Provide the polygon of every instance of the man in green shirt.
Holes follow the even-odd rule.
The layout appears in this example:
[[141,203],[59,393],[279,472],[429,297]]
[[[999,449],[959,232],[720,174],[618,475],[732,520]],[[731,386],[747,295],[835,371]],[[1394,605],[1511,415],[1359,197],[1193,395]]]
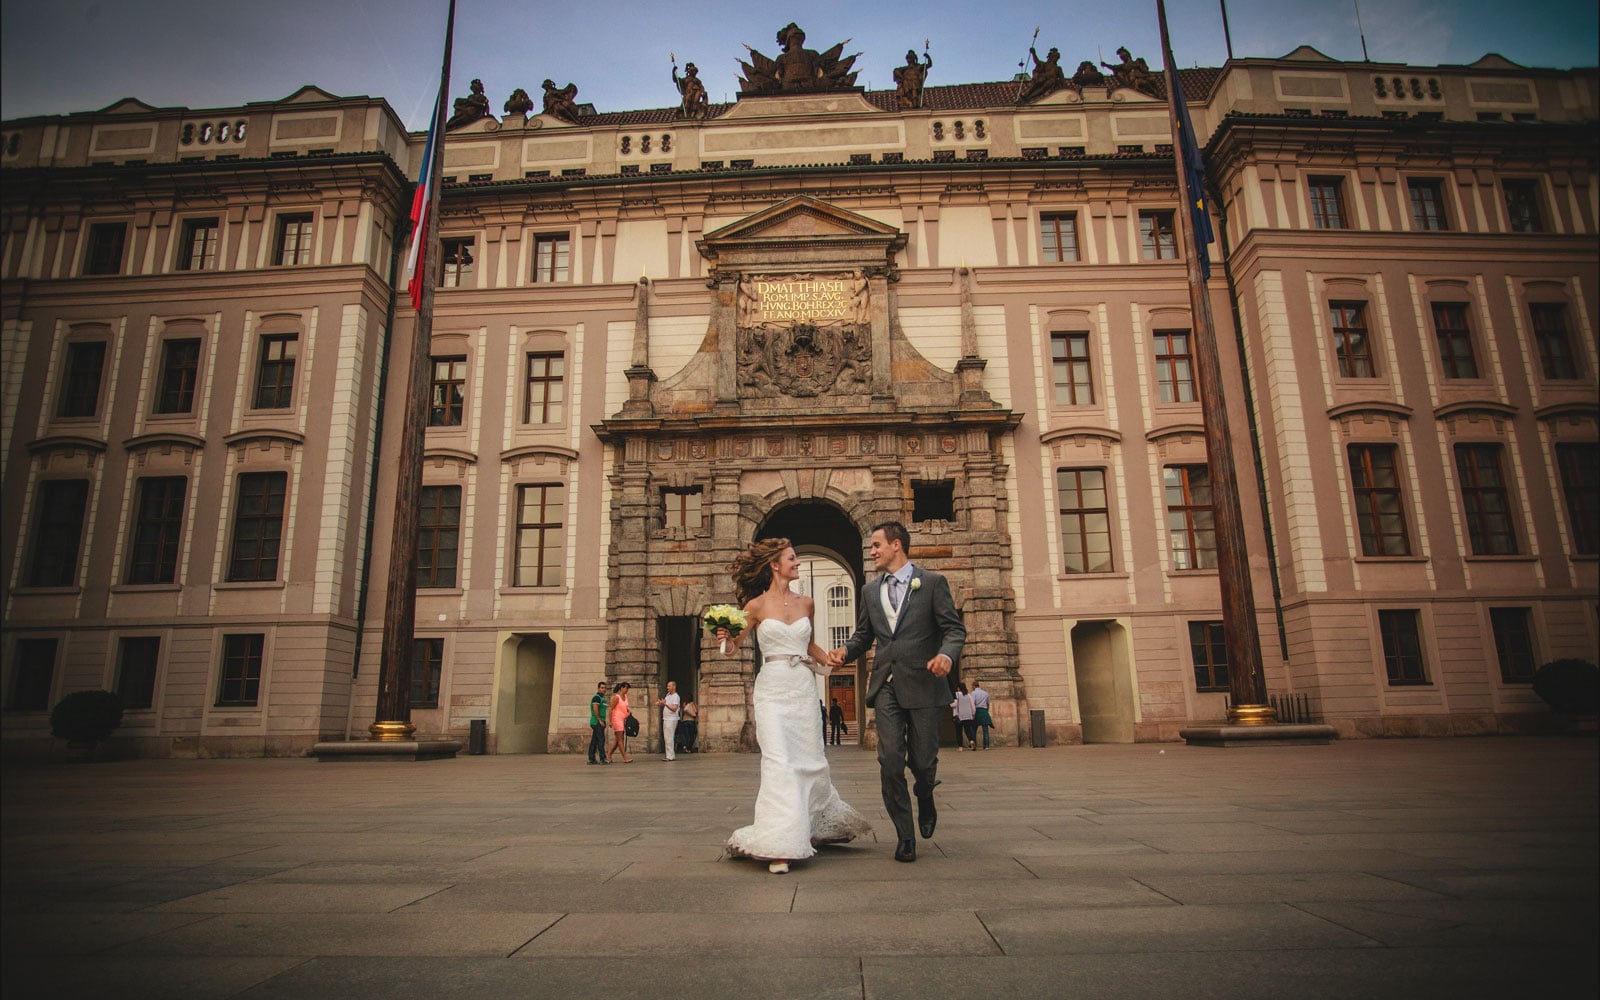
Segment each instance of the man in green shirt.
[[608,684],[603,681],[598,683],[597,690],[591,699],[590,708],[591,741],[588,750],[588,764],[608,764],[604,751],[608,710],[607,701]]

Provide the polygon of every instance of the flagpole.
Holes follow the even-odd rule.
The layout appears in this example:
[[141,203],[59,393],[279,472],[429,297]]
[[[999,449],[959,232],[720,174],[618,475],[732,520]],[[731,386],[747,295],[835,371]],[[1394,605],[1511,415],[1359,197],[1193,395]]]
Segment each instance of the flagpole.
[[433,146],[427,167],[428,176],[418,181],[429,189],[421,230],[412,237],[423,241],[417,256],[422,295],[414,323],[412,350],[397,463],[397,480],[384,613],[383,639],[375,720],[369,729],[374,740],[403,741],[412,739],[416,730],[410,720],[411,666],[415,615],[417,538],[431,362],[431,331],[440,243],[438,219],[442,182],[445,109],[451,70],[455,0],[450,0],[441,76],[430,130]]
[[1204,190],[1193,190],[1184,149],[1192,144],[1198,158],[1198,140],[1186,113],[1180,113],[1181,93],[1169,39],[1164,0],[1157,1],[1165,80],[1174,134],[1173,152],[1182,209],[1175,214],[1185,251],[1193,324],[1196,375],[1200,390],[1212,500],[1230,692],[1229,722],[1235,724],[1270,724],[1277,716],[1268,702],[1231,434],[1223,390],[1215,329],[1193,211],[1203,204]]

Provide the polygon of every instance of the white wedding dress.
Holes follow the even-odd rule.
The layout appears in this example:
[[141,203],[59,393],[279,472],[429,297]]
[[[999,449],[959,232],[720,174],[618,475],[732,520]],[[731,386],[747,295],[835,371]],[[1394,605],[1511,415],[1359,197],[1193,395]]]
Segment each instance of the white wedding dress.
[[808,651],[811,638],[811,621],[805,618],[791,624],[768,618],[760,622],[757,632],[764,661],[757,676],[754,691],[754,716],[761,757],[761,781],[754,811],[754,823],[734,831],[727,844],[728,854],[764,860],[798,860],[814,856],[816,844],[847,842],[872,830],[865,817],[841,799],[831,782],[817,692]]

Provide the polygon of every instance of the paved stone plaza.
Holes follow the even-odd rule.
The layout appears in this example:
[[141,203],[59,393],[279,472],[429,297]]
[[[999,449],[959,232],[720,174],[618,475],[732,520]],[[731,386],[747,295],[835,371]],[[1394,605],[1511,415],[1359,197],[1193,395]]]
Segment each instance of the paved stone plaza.
[[914,865],[895,864],[872,756],[851,747],[830,751],[840,793],[874,818],[877,839],[827,851],[783,877],[721,855],[726,834],[750,819],[760,760],[755,755],[637,756],[634,765],[588,766],[580,756],[498,756],[418,763],[320,763],[303,759],[153,760],[8,768],[3,778],[4,995],[18,998],[777,997],[925,1000],[940,997],[1593,997],[1597,984],[1597,746],[1593,737],[1338,742],[1329,746],[1221,750],[1145,744],[941,754],[940,825]]

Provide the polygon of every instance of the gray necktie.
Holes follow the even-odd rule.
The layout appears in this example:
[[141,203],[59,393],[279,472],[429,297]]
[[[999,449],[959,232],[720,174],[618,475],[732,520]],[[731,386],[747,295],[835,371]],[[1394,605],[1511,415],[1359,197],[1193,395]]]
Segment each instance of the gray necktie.
[[889,579],[889,599],[892,610],[898,613],[900,607],[901,599],[900,589],[901,583],[897,577],[891,576]]

